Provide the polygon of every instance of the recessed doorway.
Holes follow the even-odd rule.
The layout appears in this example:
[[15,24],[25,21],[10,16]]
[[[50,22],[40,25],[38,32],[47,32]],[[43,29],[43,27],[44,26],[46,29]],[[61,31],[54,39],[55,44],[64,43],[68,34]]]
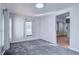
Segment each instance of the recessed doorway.
[[70,44],[70,14],[71,13],[67,12],[56,16],[56,34],[57,40],[57,44],[66,48],[68,48]]

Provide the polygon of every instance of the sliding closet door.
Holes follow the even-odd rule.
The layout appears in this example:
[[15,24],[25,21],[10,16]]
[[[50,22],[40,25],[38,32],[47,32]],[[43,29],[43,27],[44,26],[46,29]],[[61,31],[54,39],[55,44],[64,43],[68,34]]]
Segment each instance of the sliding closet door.
[[9,32],[9,13],[7,9],[4,9],[4,47],[5,51],[7,49],[9,49],[10,45]]

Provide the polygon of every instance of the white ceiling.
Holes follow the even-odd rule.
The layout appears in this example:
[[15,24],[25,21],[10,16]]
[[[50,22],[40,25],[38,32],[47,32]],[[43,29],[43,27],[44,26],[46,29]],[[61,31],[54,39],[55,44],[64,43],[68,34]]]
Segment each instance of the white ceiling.
[[30,16],[32,16],[46,13],[51,12],[57,11],[60,10],[71,7],[77,5],[79,5],[79,4],[74,3],[76,4],[66,3],[44,3],[45,7],[43,8],[39,8],[41,9],[36,8],[35,5],[37,3],[7,3],[6,5],[10,12],[13,13],[21,15]]

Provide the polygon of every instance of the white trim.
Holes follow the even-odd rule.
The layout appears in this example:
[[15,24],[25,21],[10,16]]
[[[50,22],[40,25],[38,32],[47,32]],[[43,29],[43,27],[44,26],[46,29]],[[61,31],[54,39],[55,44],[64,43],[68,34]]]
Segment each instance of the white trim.
[[14,43],[26,41],[37,40],[41,38],[25,38],[27,39],[23,38],[25,39],[17,41],[13,41],[10,43]]
[[69,49],[74,51],[79,52],[79,50],[72,48],[69,47]]
[[7,50],[4,50],[1,55],[4,55],[4,52]]
[[60,14],[61,12],[64,13],[66,11],[68,11],[74,7],[70,7],[72,8],[67,8],[62,10],[56,11],[46,12],[48,13],[37,14],[32,16],[31,14],[31,16],[25,15],[27,16],[23,15],[22,15],[10,12],[12,14],[17,16],[21,16],[25,18],[31,17],[42,16],[54,14]]
[[49,12],[41,14],[36,15],[32,15],[35,17],[36,16],[42,16],[54,14],[56,15],[64,13],[69,11],[73,8],[71,7],[72,8],[68,8],[58,11]]

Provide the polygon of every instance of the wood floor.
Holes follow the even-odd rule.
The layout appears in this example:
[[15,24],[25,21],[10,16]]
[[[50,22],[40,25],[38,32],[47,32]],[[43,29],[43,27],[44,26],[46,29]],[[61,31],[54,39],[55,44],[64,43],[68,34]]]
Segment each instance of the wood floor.
[[66,48],[69,46],[69,40],[70,42],[69,37],[68,39],[66,35],[60,35],[58,36],[57,37],[57,44],[58,44]]

